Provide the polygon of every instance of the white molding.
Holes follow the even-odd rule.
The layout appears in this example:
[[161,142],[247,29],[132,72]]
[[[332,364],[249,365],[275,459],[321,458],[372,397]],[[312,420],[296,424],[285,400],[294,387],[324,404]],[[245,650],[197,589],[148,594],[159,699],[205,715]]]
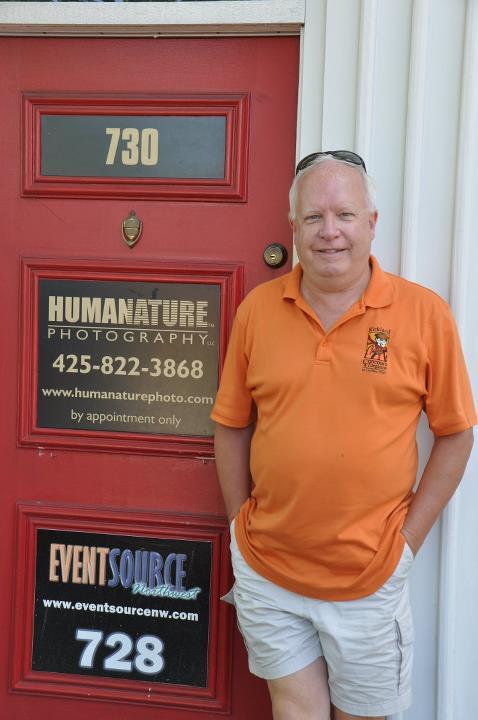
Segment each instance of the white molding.
[[359,43],[360,15],[360,0],[328,0],[325,21],[325,35],[326,39],[324,63],[322,141],[320,146],[323,151],[329,148],[354,148],[356,116],[357,74]]
[[448,720],[454,716],[454,678],[456,658],[455,653],[456,644],[454,634],[456,626],[455,616],[456,610],[456,589],[458,580],[456,567],[457,551],[457,510],[456,497],[453,497],[443,512],[441,520],[439,594],[438,617],[437,700],[437,720]]
[[376,55],[377,47],[378,0],[362,0],[361,9],[360,33],[357,84],[356,119],[355,132],[355,150],[366,159],[367,167],[373,176],[374,159],[373,154],[374,105],[375,95],[375,76],[377,61]]
[[455,203],[451,284],[451,304],[460,332],[464,334],[466,324],[468,284],[470,270],[469,260],[471,241],[475,242],[475,233],[472,227],[474,208],[476,211],[476,189],[473,185],[474,167],[478,159],[478,145],[476,131],[478,124],[478,3],[474,0],[469,0],[465,24],[465,33],[462,79],[463,79],[461,100],[459,138],[457,152],[457,170],[455,194]]
[[[306,0],[305,24],[301,32],[299,83],[296,146],[296,161],[308,154],[321,148],[323,120],[323,106],[326,34],[326,12],[327,0]],[[295,244],[293,250],[293,265],[298,261]]]
[[327,0],[306,0],[306,9],[305,26],[302,31],[301,36],[300,78],[299,91],[297,125],[297,160],[309,153],[321,149],[323,116],[324,73],[326,38],[326,10]]
[[235,0],[221,1],[166,3],[136,2],[132,4],[125,3],[29,2],[0,2],[0,35],[105,36],[161,36],[235,34],[297,34],[304,22],[305,10],[305,0],[252,0],[245,2]]
[[[475,241],[476,189],[473,185],[474,170],[478,156],[478,145],[476,134],[478,123],[478,3],[474,0],[469,0],[466,13],[462,77],[459,139],[457,151],[457,174],[456,178],[452,265],[451,272],[451,304],[461,336],[466,337],[466,329],[473,324],[467,322],[469,315],[467,301],[471,282],[475,280],[476,269],[471,266],[471,243]],[[459,582],[457,572],[459,553],[463,549],[458,547],[460,495],[453,497],[443,513],[441,530],[438,635],[438,679],[437,720],[448,720],[456,716],[456,695],[455,680],[457,671],[456,658],[457,624],[457,589]]]
[[411,50],[410,55],[410,76],[409,83],[404,182],[401,264],[401,274],[411,280],[416,280],[419,230],[420,200],[420,190],[425,107],[425,100],[428,42],[428,30],[430,22],[430,0],[414,0],[413,5]]

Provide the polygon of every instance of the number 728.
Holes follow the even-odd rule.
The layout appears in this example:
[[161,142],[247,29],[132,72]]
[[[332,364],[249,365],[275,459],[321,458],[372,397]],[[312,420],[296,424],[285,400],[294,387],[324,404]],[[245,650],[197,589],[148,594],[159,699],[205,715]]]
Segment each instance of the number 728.
[[[150,635],[143,635],[136,640],[135,647],[136,653],[132,659],[128,659],[133,649],[133,639],[128,635],[121,632],[112,632],[104,640],[104,645],[114,649],[113,653],[105,657],[103,664],[103,670],[127,672],[132,672],[134,667],[138,672],[150,675],[159,673],[164,667],[165,663],[162,653],[164,649],[164,643],[160,638]],[[75,635],[75,639],[86,642],[79,660],[79,667],[84,668],[93,668],[97,650],[103,640],[104,635],[102,631],[77,628]]]

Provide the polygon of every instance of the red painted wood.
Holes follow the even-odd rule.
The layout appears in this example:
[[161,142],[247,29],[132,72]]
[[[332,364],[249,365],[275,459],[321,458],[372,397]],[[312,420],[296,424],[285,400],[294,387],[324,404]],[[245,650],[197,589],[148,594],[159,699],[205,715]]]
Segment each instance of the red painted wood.
[[[218,707],[231,706],[226,715],[234,720],[269,720],[270,706],[264,683],[249,675],[241,636],[230,628],[230,612],[215,603],[211,619],[211,634],[214,684],[203,698],[189,688],[154,692],[154,704],[137,689],[143,683],[101,682],[31,672],[29,661],[35,557],[35,527],[80,526],[127,528],[143,526],[145,534],[154,535],[156,518],[158,533],[166,517],[189,518],[196,528],[209,527],[217,542],[213,571],[218,595],[231,578],[223,543],[228,531],[208,440],[195,454],[176,452],[181,443],[175,438],[167,454],[146,451],[139,438],[125,441],[138,447],[105,446],[95,437],[80,450],[71,448],[71,438],[48,445],[48,437],[35,437],[31,408],[35,302],[29,284],[38,272],[84,271],[85,275],[99,267],[103,273],[163,273],[192,278],[197,271],[217,278],[229,295],[229,309],[237,303],[240,284],[235,278],[243,272],[243,292],[288,270],[271,271],[262,260],[263,249],[272,242],[282,242],[292,256],[291,235],[287,220],[287,191],[294,167],[299,45],[297,37],[269,38],[107,39],[3,38],[0,47],[3,86],[0,155],[2,159],[0,182],[2,322],[0,444],[2,463],[0,490],[0,524],[3,544],[0,592],[0,626],[10,630],[0,634],[0,718],[7,720],[83,720],[88,713],[106,720],[182,720],[215,717]],[[67,186],[62,197],[22,195],[22,183],[36,183],[32,139],[22,113],[22,97],[73,98],[181,97],[248,98],[248,124],[239,139],[244,160],[236,170],[247,193],[243,198],[145,199],[134,190],[123,198],[99,187],[94,197],[79,197]],[[134,249],[128,248],[121,237],[121,222],[133,209],[143,222],[143,234]],[[226,313],[222,330],[224,338],[229,330],[230,316]],[[179,706],[193,702],[194,709]]]

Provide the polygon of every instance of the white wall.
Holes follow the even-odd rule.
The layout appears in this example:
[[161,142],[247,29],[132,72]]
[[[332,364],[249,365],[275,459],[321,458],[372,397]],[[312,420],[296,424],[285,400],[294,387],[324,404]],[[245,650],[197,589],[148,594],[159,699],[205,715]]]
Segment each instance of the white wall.
[[[385,268],[433,288],[452,304],[461,332],[474,387],[478,399],[478,336],[475,319],[478,315],[478,244],[472,235],[478,207],[478,0],[306,0],[306,19],[302,46],[303,69],[299,111],[298,157],[318,149],[351,148],[362,154],[378,188],[379,223],[374,251]],[[439,524],[433,530],[417,558],[410,578],[417,636],[413,708],[402,716],[408,720],[454,720],[478,717],[478,699],[473,668],[478,636],[478,619],[475,609],[478,592],[478,524],[475,511],[478,506],[478,451],[474,452],[460,489]],[[422,467],[432,441],[425,421],[418,432]]]

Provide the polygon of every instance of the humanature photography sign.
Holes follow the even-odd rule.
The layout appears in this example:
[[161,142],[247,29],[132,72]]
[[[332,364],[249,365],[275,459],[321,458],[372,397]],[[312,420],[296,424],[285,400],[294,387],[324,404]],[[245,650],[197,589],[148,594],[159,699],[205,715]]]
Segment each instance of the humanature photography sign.
[[197,282],[144,282],[43,278],[39,280],[37,415],[37,427],[137,433],[155,435],[208,436],[212,435],[212,422],[208,419],[218,384],[220,297],[220,285]]
[[212,548],[211,541],[143,537],[45,529],[37,529],[37,539],[32,670],[65,673],[204,687],[208,685],[208,650]]

